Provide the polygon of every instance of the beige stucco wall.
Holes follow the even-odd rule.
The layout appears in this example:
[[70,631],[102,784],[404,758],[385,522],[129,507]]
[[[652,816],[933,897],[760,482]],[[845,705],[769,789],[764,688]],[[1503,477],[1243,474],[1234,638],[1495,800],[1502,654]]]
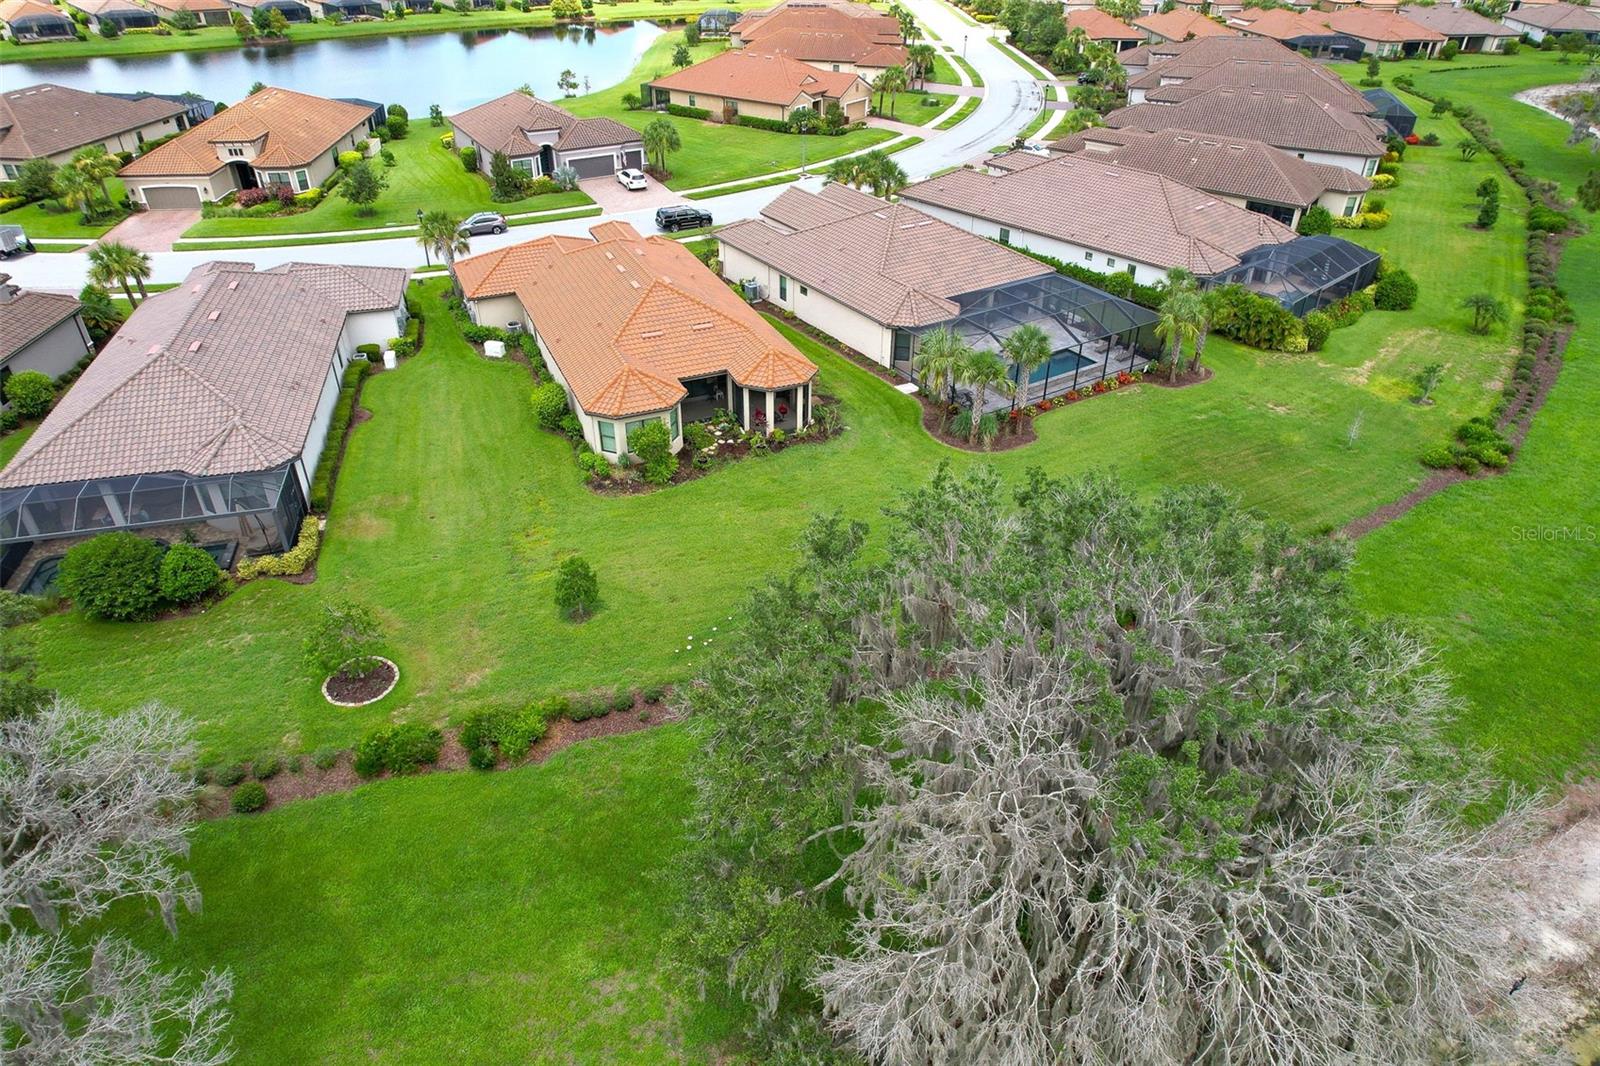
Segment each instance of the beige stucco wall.
[[893,330],[807,285],[807,292],[801,293],[801,283],[790,277],[786,297],[780,297],[780,271],[719,241],[719,254],[724,278],[737,282],[753,278],[767,290],[767,300],[793,312],[802,320],[886,367],[892,363]]
[[[1359,210],[1365,194],[1361,193],[1352,194],[1335,191],[1327,191],[1319,197],[1317,203],[1336,217],[1348,214],[1353,214]],[[1347,200],[1353,197],[1356,202],[1356,211],[1346,211]]]
[[[710,111],[713,120],[721,121],[725,113],[727,97],[697,93],[693,94],[670,88],[669,99],[672,105],[694,107]],[[782,105],[756,101],[738,100],[738,115],[781,121],[787,118],[788,110]]]
[[209,177],[129,177],[123,179],[129,197],[139,202],[145,202],[141,191],[148,187],[187,187],[197,189],[203,201],[215,201],[238,188],[232,168],[225,167]]

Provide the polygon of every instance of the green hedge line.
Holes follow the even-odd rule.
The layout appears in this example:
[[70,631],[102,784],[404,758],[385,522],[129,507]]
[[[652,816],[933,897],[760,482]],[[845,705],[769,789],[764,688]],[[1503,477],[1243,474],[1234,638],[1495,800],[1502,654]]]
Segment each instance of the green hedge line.
[[312,482],[309,504],[313,511],[325,513],[330,504],[334,476],[342,450],[345,435],[351,420],[362,380],[374,364],[358,357],[350,362],[345,371],[323,449]]

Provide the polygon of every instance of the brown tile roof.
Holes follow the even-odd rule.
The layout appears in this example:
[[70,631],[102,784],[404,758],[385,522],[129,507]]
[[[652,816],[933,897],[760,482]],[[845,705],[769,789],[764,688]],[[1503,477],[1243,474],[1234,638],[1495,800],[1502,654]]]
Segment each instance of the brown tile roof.
[[[1189,130],[1171,129],[1151,133],[1129,129],[1111,131],[1090,129],[1055,142],[1053,147],[1066,152],[1086,151],[1089,156],[1165,175],[1192,187],[1216,194],[1306,208],[1327,192],[1359,193],[1371,188],[1368,180],[1344,167],[1307,161],[1262,142],[1243,138],[1224,138]],[[1119,145],[1108,151],[1093,151],[1097,140],[1103,146],[1108,140]]]
[[1197,12],[1174,9],[1167,12],[1149,15],[1136,19],[1133,25],[1168,41],[1181,42],[1191,38],[1226,36],[1239,36],[1239,31],[1222,25],[1210,18]]
[[1074,8],[1066,13],[1065,22],[1070,29],[1082,29],[1091,40],[1133,40],[1142,41],[1145,37],[1139,30],[1097,8]]
[[1080,155],[1063,155],[1019,171],[996,176],[963,169],[906,188],[902,200],[929,204],[1165,269],[1181,266],[1203,276],[1235,266],[1243,252],[1260,245],[1294,240],[1296,233],[1269,218],[1233,205],[1164,176]]
[[72,149],[184,113],[184,105],[153,97],[135,101],[46,83],[6,91],[0,98],[0,159],[22,161]]
[[829,183],[816,195],[802,194],[800,190],[792,188],[786,189],[759,212],[765,219],[789,230],[808,229],[868,211],[881,210],[883,202],[866,193],[844,184]]
[[1444,34],[1412,21],[1397,12],[1359,7],[1332,12],[1323,17],[1332,30],[1369,41],[1390,42],[1443,42]]
[[150,473],[178,472],[198,476],[256,471],[279,466],[299,456],[309,435],[347,312],[400,304],[408,272],[398,268],[347,268],[290,264],[258,273],[248,263],[212,262],[196,268],[179,288],[155,294],[139,306],[0,475],[1,488]]
[[1401,14],[1411,21],[1439,32],[1447,36],[1476,36],[1510,38],[1520,36],[1517,32],[1499,23],[1470,10],[1442,5],[1429,6],[1407,5],[1401,9]]
[[1325,21],[1327,15],[1322,12],[1303,12],[1280,8],[1270,9],[1247,9],[1230,16],[1230,24],[1239,27],[1247,34],[1279,41],[1285,41],[1308,36],[1328,36],[1331,32]]
[[1298,93],[1357,114],[1368,114],[1372,107],[1359,91],[1321,66],[1292,53],[1279,49],[1294,58],[1265,60],[1234,59],[1221,62],[1177,83],[1145,88],[1145,100],[1157,102],[1179,102],[1215,88],[1223,88]]
[[788,106],[802,94],[838,100],[853,89],[866,90],[865,83],[857,74],[844,72],[825,72],[799,60],[777,55],[759,54],[744,50],[730,50],[650,82],[651,86],[687,92]]
[[680,244],[660,237],[642,238],[627,223],[606,223],[594,228],[595,242],[545,236],[522,247],[529,249],[508,258],[501,249],[488,269],[477,266],[474,257],[457,264],[469,296],[492,294],[485,279],[496,276],[513,283],[513,291],[579,405],[593,416],[622,417],[664,410],[687,394],[679,379],[728,372],[742,386],[773,389],[809,382],[817,368]]
[[808,62],[836,62],[878,67],[904,64],[908,58],[898,21],[863,5],[849,4],[792,2],[767,11],[746,13],[732,29],[732,34],[744,42],[746,48],[766,54],[780,54]]
[[500,150],[510,157],[525,156],[538,152],[539,144],[529,138],[530,133],[557,131],[557,137],[552,143],[558,151],[635,143],[641,138],[638,132],[613,119],[603,117],[580,119],[557,106],[516,90],[448,118],[450,122],[492,153]]
[[1590,34],[1600,32],[1600,13],[1590,7],[1583,7],[1563,2],[1556,2],[1522,6],[1508,14],[1505,18],[1541,29],[1558,33],[1575,32]]
[[250,165],[255,168],[303,166],[309,164],[359,127],[364,127],[372,113],[371,108],[268,86],[126,165],[118,174],[128,177],[210,175],[226,165],[215,148],[221,142],[263,142]]
[[1171,42],[1141,46],[1118,54],[1118,60],[1126,66],[1147,65],[1150,69],[1130,80],[1130,86],[1147,87],[1160,84],[1155,72],[1158,67],[1166,68],[1164,76],[1187,78],[1227,60],[1241,59],[1273,60],[1282,58],[1290,51],[1275,42],[1259,38],[1235,36],[1231,37],[1206,37],[1184,42]]
[[1173,128],[1194,130],[1216,135],[1258,139],[1279,148],[1297,151],[1315,151],[1372,157],[1383,154],[1383,124],[1301,94],[1215,88],[1175,104],[1143,103],[1115,110],[1104,116],[1107,126],[1132,127],[1152,131]]
[[[829,190],[844,187],[829,184],[820,196],[794,188],[788,189],[756,219],[742,221],[718,231],[717,239],[887,326],[918,327],[945,321],[960,313],[951,296],[1052,273],[1039,262],[902,204],[890,205],[859,193],[830,197]],[[793,219],[806,215],[835,217],[795,230],[791,229]],[[871,202],[864,210],[857,197]],[[806,199],[820,203],[801,206]]]
[[792,28],[769,34],[742,50],[751,54],[782,56],[809,63],[848,63],[860,66],[882,68],[906,64],[908,57],[907,51],[902,45],[879,43],[848,32]]
[[0,364],[12,357],[55,326],[77,314],[81,306],[78,300],[70,295],[22,289],[9,283],[10,275],[0,273]]
[[143,0],[147,5],[160,11],[173,12],[181,10],[189,10],[197,13],[231,10],[224,0]]

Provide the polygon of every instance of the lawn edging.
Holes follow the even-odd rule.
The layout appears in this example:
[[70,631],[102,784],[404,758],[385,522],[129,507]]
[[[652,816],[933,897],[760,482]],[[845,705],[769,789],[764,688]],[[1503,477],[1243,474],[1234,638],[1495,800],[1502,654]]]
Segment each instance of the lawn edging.
[[721,196],[744,192],[777,185],[791,183],[800,179],[803,175],[796,172],[783,174],[733,185],[714,187],[682,193],[685,199],[697,201],[716,198]]

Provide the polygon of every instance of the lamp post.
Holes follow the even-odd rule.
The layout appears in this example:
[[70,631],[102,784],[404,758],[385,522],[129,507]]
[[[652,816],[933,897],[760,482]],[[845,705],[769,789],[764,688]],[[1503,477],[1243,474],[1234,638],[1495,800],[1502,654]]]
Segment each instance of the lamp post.
[[[416,213],[419,230],[419,238],[421,235],[421,227],[424,216],[424,209],[418,208]],[[425,257],[425,264],[431,267],[431,258],[430,251],[427,244],[423,242]]]
[[967,34],[963,34],[963,40],[962,55],[964,59],[967,55]]

